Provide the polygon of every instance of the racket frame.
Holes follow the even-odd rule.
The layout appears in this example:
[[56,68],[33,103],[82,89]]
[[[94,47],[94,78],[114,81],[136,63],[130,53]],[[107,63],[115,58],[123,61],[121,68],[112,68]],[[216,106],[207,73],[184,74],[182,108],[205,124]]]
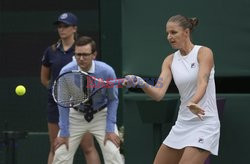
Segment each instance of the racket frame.
[[[62,73],[58,76],[55,80],[52,87],[52,95],[55,102],[60,106],[66,108],[73,108],[83,104],[89,100],[92,96],[100,90],[104,88],[104,87],[118,85],[123,83],[125,79],[124,78],[112,80],[107,81],[100,79],[97,78],[88,74],[89,73],[79,70],[73,70]],[[63,105],[57,101],[55,93],[55,88],[59,79],[66,74],[70,74],[68,73],[79,73],[85,75],[87,79],[90,78],[94,81],[96,81],[103,84],[92,92],[87,98],[83,100],[79,103],[73,105],[67,106]],[[95,88],[94,86],[93,88]]]

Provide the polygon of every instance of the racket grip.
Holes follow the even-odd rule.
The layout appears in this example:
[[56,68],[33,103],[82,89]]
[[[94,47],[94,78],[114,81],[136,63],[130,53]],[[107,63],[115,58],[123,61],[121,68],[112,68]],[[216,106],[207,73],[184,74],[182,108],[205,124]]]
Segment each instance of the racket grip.
[[[122,84],[125,80],[125,78],[122,78],[118,79],[109,81],[109,83],[112,83],[114,85]],[[133,81],[135,84],[137,82],[137,78],[138,77],[134,76]]]
[[122,84],[124,82],[125,78],[122,78],[118,79],[109,81],[109,83],[112,83],[114,85]]
[[135,84],[137,82],[137,78],[138,77],[134,76],[133,81]]

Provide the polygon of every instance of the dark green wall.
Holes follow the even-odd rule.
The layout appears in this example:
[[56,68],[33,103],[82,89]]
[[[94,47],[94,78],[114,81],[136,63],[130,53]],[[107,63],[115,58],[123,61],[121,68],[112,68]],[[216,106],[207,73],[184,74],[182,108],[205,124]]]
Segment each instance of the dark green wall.
[[165,26],[168,19],[171,16],[178,14],[182,14],[188,17],[196,17],[200,20],[199,24],[193,34],[193,39],[194,43],[210,47],[214,52],[216,68],[216,76],[250,76],[250,63],[249,48],[250,38],[249,36],[250,22],[248,21],[250,13],[250,2],[245,0],[233,1],[235,0],[205,0],[207,1],[193,0],[186,1],[180,0],[160,0],[156,1],[146,0],[127,0],[122,2],[122,37],[123,59],[123,74],[134,73],[146,76],[158,76],[161,69],[161,65],[164,58],[173,51],[168,44],[166,37]]
[[[102,56],[102,61],[106,62],[107,63],[111,66],[113,67],[118,78],[122,77],[122,64],[121,33],[121,1],[117,0],[100,0],[100,11],[99,9],[100,17],[100,52]],[[119,104],[119,108],[117,112],[117,116],[118,116],[117,122],[118,126],[122,125],[123,118],[122,113],[122,106],[123,102],[121,101],[120,100]],[[119,97],[122,101],[122,96],[121,89],[119,91]]]
[[[1,86],[0,87],[1,104],[0,111],[1,109],[0,116],[0,130],[16,130],[23,131],[21,130],[37,132],[43,131],[43,132],[47,131],[46,112],[46,103],[47,93],[45,89],[40,85],[40,81],[38,78],[30,77],[21,77],[17,78],[14,77],[10,78],[1,78],[0,81]],[[19,84],[23,84],[26,88],[27,92],[24,96],[17,96],[15,92],[15,87]]]

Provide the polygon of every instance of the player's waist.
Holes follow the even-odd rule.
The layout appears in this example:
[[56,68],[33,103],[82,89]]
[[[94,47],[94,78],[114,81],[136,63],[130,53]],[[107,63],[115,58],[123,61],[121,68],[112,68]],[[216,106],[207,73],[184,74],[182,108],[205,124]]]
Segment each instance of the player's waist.
[[203,116],[202,115],[202,120],[192,113],[190,114],[183,115],[185,114],[179,114],[177,119],[176,122],[183,124],[191,125],[194,124],[215,124],[220,122],[219,119],[218,115],[206,114]]

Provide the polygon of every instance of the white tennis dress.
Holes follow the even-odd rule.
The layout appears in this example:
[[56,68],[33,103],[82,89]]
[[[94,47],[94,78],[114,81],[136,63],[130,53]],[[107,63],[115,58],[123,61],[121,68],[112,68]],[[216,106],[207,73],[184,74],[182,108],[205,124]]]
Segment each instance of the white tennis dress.
[[171,67],[173,78],[178,89],[179,90],[181,103],[179,109],[177,121],[166,138],[163,143],[168,146],[177,149],[181,149],[185,147],[190,146],[201,148],[210,151],[213,155],[218,155],[219,140],[220,134],[220,125],[217,108],[216,102],[216,98],[214,76],[214,68],[212,68],[210,75],[208,85],[205,94],[198,104],[205,110],[205,116],[203,116],[203,122],[187,108],[187,104],[191,99],[194,95],[197,88],[197,81],[199,65],[197,56],[199,50],[201,46],[195,45],[191,52],[185,56],[181,56],[180,51],[176,51],[174,54],[172,63]]

